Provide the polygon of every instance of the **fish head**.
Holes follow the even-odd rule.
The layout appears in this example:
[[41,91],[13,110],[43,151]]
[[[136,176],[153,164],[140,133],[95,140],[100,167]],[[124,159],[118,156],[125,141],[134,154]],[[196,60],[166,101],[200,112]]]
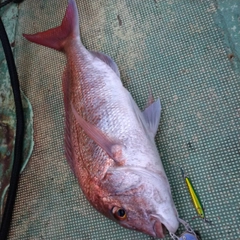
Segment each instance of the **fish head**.
[[104,209],[103,214],[109,218],[115,221],[124,227],[142,232],[155,237],[163,238],[167,231],[175,233],[179,225],[178,214],[172,199],[169,185],[165,174],[161,175],[153,173],[143,169],[121,167],[113,169],[107,173],[102,182],[102,186],[105,190],[105,195],[101,200],[101,204]]

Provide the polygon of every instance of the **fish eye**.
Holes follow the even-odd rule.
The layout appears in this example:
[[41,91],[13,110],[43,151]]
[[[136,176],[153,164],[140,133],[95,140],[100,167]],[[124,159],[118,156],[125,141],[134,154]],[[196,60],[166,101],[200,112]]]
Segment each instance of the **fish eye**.
[[120,220],[125,220],[127,217],[126,211],[122,208],[117,207],[113,207],[112,209],[112,213],[115,219]]

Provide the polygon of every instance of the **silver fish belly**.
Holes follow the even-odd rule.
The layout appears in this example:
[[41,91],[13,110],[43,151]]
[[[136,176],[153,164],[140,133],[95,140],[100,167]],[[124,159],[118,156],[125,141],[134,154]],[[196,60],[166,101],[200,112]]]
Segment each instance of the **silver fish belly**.
[[80,38],[77,6],[74,0],[69,0],[64,19],[59,27],[31,35],[24,34],[24,37],[33,42],[64,52],[67,58],[67,65],[64,71],[63,78],[64,105],[65,111],[65,155],[78,181],[83,192],[90,203],[101,213],[125,227],[143,232],[152,236],[164,237],[166,229],[174,234],[178,227],[178,214],[173,202],[169,184],[160,159],[154,139],[159,124],[161,107],[159,99],[151,104],[142,112],[138,107],[129,92],[123,87],[117,65],[110,57],[100,52],[88,51],[82,44]]

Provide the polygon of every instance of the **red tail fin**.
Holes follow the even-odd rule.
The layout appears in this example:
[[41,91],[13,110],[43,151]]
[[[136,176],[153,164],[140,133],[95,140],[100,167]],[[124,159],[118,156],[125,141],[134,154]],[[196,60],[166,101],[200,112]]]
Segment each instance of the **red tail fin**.
[[79,35],[79,28],[78,11],[75,0],[68,0],[68,7],[67,7],[65,15],[60,26],[55,28],[50,29],[46,31],[37,33],[35,34],[23,34],[24,37],[28,40],[37,44],[38,44],[51,48],[55,49],[59,51],[63,51],[68,38],[72,38],[80,36]]

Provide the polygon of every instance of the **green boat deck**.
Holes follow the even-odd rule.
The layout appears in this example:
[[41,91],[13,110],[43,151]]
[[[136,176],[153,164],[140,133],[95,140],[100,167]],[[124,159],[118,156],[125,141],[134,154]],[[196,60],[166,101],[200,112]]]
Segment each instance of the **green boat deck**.
[[[128,89],[140,107],[144,108],[151,87],[154,97],[161,99],[162,107],[161,120],[156,140],[163,164],[171,186],[173,198],[181,218],[189,222],[192,228],[200,232],[203,240],[240,240],[240,234],[240,57],[240,2],[232,0],[209,0],[203,1],[181,0],[151,0],[147,1],[115,0],[95,0],[89,1],[77,0],[80,16],[82,42],[89,49],[104,52],[112,57],[118,65],[124,86]],[[67,1],[48,0],[36,1],[25,0],[21,5],[12,4],[2,8],[1,15],[12,43],[22,90],[32,104],[34,135],[34,149],[28,164],[21,176],[9,239],[21,239],[38,240],[42,239],[123,240],[155,239],[146,235],[126,229],[107,219],[91,207],[83,195],[74,176],[69,167],[64,155],[63,144],[63,96],[61,88],[61,79],[66,60],[62,53],[28,42],[22,37],[22,33],[35,33],[59,25],[65,13]],[[178,165],[182,167],[190,178],[205,208],[206,217],[214,223],[210,226],[197,217]],[[0,63],[0,81],[9,79],[5,61],[3,56]],[[183,231],[182,226],[176,234]],[[0,47],[0,57],[3,51]]]

